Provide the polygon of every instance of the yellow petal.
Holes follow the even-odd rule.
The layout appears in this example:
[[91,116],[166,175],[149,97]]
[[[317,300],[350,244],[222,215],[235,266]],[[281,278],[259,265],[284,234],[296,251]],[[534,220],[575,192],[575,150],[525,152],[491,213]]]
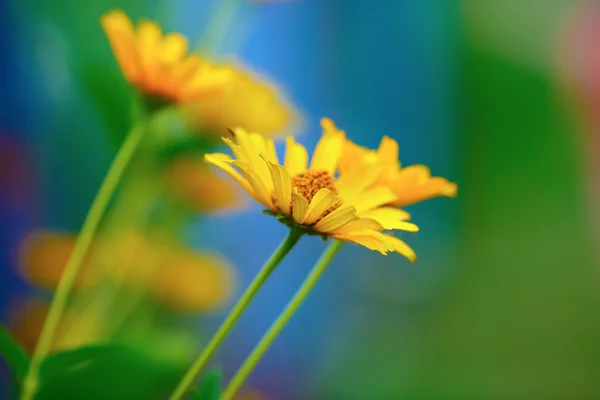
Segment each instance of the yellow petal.
[[137,35],[137,46],[144,79],[145,89],[151,91],[155,89],[159,82],[157,74],[158,72],[157,68],[160,57],[160,53],[162,49],[161,42],[162,33],[160,27],[154,21],[143,20],[138,24]]
[[176,33],[168,33],[163,39],[163,43],[161,57],[161,61],[169,65],[172,65],[181,61],[185,55],[188,47],[187,39],[183,35]]
[[342,226],[335,231],[336,234],[349,234],[361,232],[369,230],[380,231],[384,230],[383,226],[380,223],[373,219],[367,218],[357,218]]
[[356,218],[356,210],[353,206],[349,205],[343,205],[324,217],[313,227],[316,231],[327,233],[335,230],[348,223]]
[[197,99],[220,90],[224,90],[228,84],[230,84],[234,77],[233,71],[227,68],[222,68],[210,66],[208,63],[202,63],[191,78],[182,84],[181,91],[181,99],[188,101]]
[[413,249],[409,246],[403,241],[391,235],[384,235],[386,240],[390,246],[390,250],[398,253],[403,255],[408,258],[411,262],[415,261],[417,256]]
[[391,251],[390,244],[386,239],[385,235],[384,235],[379,232],[366,230],[366,231],[359,232],[350,234],[337,234],[339,233],[332,234],[333,237],[339,240],[347,241],[355,243],[363,246],[371,250],[379,251],[383,255],[387,255],[388,252]]
[[196,74],[202,64],[202,62],[200,58],[194,55],[190,55],[179,63],[173,66],[168,77],[165,80],[164,85],[172,90],[172,93],[179,96],[183,85],[187,83],[188,80]]
[[310,169],[317,170],[323,170],[327,171],[333,175],[339,164],[345,140],[345,133],[335,128],[331,120],[324,118],[321,122],[324,132],[315,149],[311,163]]
[[[236,161],[230,161],[230,164],[234,165],[241,173],[245,177],[256,194],[260,202],[264,205],[271,209],[275,210],[272,200],[271,195],[271,191],[268,190],[266,185],[261,176],[258,175],[255,170],[252,169],[248,163],[241,161],[234,160]],[[269,173],[269,184],[272,185],[272,181]]]
[[361,214],[361,217],[367,218],[371,218],[377,221],[386,229],[399,229],[414,232],[418,231],[418,228],[412,224],[407,226],[405,220],[410,219],[410,214],[402,210],[391,207],[384,207],[371,210]]
[[266,154],[268,159],[272,162],[279,165],[279,161],[275,146],[273,139],[268,138],[270,139],[266,139]]
[[307,213],[309,208],[309,203],[296,191],[292,194],[293,200],[293,217],[295,221],[299,224],[303,224]]
[[111,47],[118,63],[125,76],[130,82],[135,83],[139,81],[141,72],[137,49],[135,45],[135,32],[131,21],[123,11],[113,11],[101,17],[101,24],[108,38]]
[[360,196],[354,200],[352,204],[355,206],[360,216],[364,213],[375,208],[390,204],[397,199],[396,193],[388,187],[378,186],[380,187],[375,187],[366,191],[362,192]]
[[286,170],[281,166],[265,160],[270,169],[274,190],[274,194],[277,201],[277,205],[283,214],[288,215],[292,214],[290,209],[292,198],[292,193],[291,180]]
[[261,203],[261,199],[257,195],[254,190],[250,185],[248,181],[243,177],[229,164],[232,160],[228,155],[220,153],[215,153],[211,154],[206,154],[203,159],[208,163],[214,165],[222,170],[235,180],[247,193],[257,201]]
[[399,147],[397,141],[387,136],[384,136],[380,144],[377,154],[380,161],[387,164],[398,164],[399,152]]
[[284,166],[288,171],[291,176],[297,175],[305,172],[307,168],[308,160],[308,154],[305,147],[295,141],[292,136],[286,138],[286,151],[285,155]]
[[274,190],[270,171],[265,160],[260,156],[261,152],[261,147],[265,148],[263,139],[258,148],[256,145],[257,138],[253,140],[251,134],[247,133],[244,129],[236,129],[234,132],[235,136],[235,140],[239,146],[237,155],[235,152],[236,151],[234,147],[230,146],[238,158],[239,159],[249,164],[250,169],[257,174],[269,193]]
[[327,188],[323,188],[318,191],[313,198],[309,205],[309,208],[303,223],[306,225],[311,225],[316,221],[331,207],[335,205],[340,201],[339,197],[334,194]]
[[339,168],[341,177],[345,175],[360,168],[364,164],[363,160],[366,154],[369,150],[363,147],[356,144],[349,140],[345,140],[343,145]]
[[257,133],[249,133],[250,138],[254,145],[257,151],[261,154],[265,156],[266,160],[275,164],[279,164],[277,154],[275,148],[273,139],[267,138],[261,134]]
[[405,206],[436,197],[441,196],[452,197],[456,197],[457,193],[457,185],[441,177],[432,177],[429,168],[423,165],[413,165],[408,167],[401,169],[392,181],[392,185],[398,196],[398,198],[392,203],[396,206]]
[[345,202],[352,204],[358,201],[363,196],[363,192],[368,188],[374,185],[377,180],[382,174],[383,170],[383,166],[378,164],[371,164],[367,165],[363,165],[346,174],[341,176],[336,182],[336,187]]

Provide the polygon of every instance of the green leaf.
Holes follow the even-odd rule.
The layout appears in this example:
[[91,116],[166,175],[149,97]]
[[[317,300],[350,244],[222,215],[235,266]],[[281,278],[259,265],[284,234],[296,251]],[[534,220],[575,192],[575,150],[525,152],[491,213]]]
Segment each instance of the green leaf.
[[43,367],[43,382],[35,400],[46,400],[68,398],[79,398],[89,400],[110,400],[147,399],[160,398],[168,393],[174,387],[185,370],[185,365],[175,363],[153,357],[138,349],[122,345],[96,345],[58,354],[48,359]]
[[203,398],[199,391],[196,389],[191,389],[188,394],[190,399],[193,400],[203,400]]
[[207,372],[200,382],[198,392],[195,394],[199,396],[196,400],[218,400],[221,393],[222,379],[222,373],[220,368],[215,368]]
[[122,346],[111,344],[96,344],[56,353],[46,358],[43,362],[40,368],[40,381],[42,385],[46,382],[50,381],[59,375],[68,373],[79,368],[81,368],[103,357],[107,357],[111,354],[120,350]]
[[22,381],[26,374],[29,367],[29,358],[23,349],[12,337],[9,332],[4,326],[0,325],[0,353],[8,366],[13,373],[17,381]]

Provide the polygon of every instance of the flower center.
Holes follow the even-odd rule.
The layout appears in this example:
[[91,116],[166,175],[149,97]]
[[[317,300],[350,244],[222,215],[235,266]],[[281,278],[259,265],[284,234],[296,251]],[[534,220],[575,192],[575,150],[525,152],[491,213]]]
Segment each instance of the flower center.
[[305,172],[291,177],[292,188],[296,188],[301,195],[310,203],[318,191],[324,188],[328,189],[335,194],[339,194],[335,186],[333,176],[328,171],[322,170],[309,170]]
[[[329,189],[333,193],[337,195],[338,193],[337,189],[336,189],[333,176],[328,172],[324,170],[310,170],[303,173],[291,177],[292,188],[297,190],[299,194],[303,196],[306,201],[310,203],[318,191],[325,188]],[[342,204],[338,202],[323,213],[323,214],[315,223],[336,209]],[[290,213],[293,213],[293,199],[290,205]],[[273,195],[273,201],[276,207],[278,207],[274,194]]]

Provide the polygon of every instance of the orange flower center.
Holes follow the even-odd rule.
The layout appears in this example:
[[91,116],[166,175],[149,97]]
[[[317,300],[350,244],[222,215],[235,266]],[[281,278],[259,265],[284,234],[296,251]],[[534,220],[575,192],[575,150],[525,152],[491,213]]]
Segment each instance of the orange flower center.
[[[300,174],[291,177],[292,188],[296,189],[300,195],[302,195],[307,202],[311,202],[318,191],[325,188],[329,189],[333,193],[337,195],[338,194],[333,177],[329,172],[322,170],[310,170]],[[338,203],[326,210],[320,218],[315,221],[315,224],[327,215],[336,209],[342,204],[339,201]],[[272,198],[274,204],[278,209],[277,200],[273,193]],[[293,214],[293,200],[290,205],[290,214]]]
[[310,203],[318,191],[325,188],[329,189],[333,194],[339,194],[335,186],[333,176],[328,171],[320,170],[309,170],[291,178],[292,188],[296,188],[301,195]]

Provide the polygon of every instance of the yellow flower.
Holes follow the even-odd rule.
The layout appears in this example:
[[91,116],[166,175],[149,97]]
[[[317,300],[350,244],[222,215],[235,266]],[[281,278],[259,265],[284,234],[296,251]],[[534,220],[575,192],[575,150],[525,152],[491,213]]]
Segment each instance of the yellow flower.
[[236,127],[240,126],[250,131],[255,131],[270,136],[287,131],[297,122],[297,116],[295,110],[283,99],[277,87],[273,84],[252,74],[251,72],[239,67],[231,66],[234,76],[228,89],[191,103],[184,110],[184,116],[193,129],[205,133],[211,133],[217,137],[221,137],[229,127]]
[[386,136],[382,140],[377,150],[371,150],[355,144],[348,140],[345,143],[340,162],[340,176],[355,174],[362,169],[377,165],[382,168],[382,172],[377,180],[376,184],[391,187],[397,195],[397,199],[389,204],[398,207],[406,206],[438,196],[457,197],[457,184],[440,177],[432,177],[429,168],[423,165],[413,165],[406,167],[402,167],[399,161],[399,146],[395,140]]
[[214,255],[204,254],[187,251],[175,252],[165,261],[165,265],[157,272],[151,291],[156,298],[172,309],[182,312],[208,312],[223,306],[230,298],[233,293],[234,285],[234,275],[230,266],[221,258]]
[[[28,235],[20,245],[18,263],[18,267],[20,274],[32,284],[45,289],[53,289],[57,286],[67,262],[74,247],[76,239],[76,235],[65,233],[60,233],[42,230],[35,230]],[[92,275],[90,270],[87,266],[83,268],[76,282],[76,286],[80,288],[89,286],[92,280]]]
[[200,212],[211,212],[229,210],[240,208],[243,204],[243,200],[240,196],[240,192],[236,186],[229,180],[220,174],[216,174],[203,163],[195,157],[181,156],[175,159],[169,166],[166,172],[166,182],[171,194],[195,211]]
[[[212,310],[224,304],[233,295],[234,275],[230,266],[222,259],[215,255],[194,252],[178,244],[169,242],[161,238],[151,238],[135,230],[129,229],[123,229],[96,242],[85,262],[83,273],[78,282],[78,287],[88,288],[106,279],[131,289],[138,290],[148,288],[153,297],[176,311],[187,312],[203,312]],[[22,242],[19,265],[20,273],[32,284],[48,289],[56,289],[62,272],[76,240],[76,235],[57,233],[46,231],[35,231]]]
[[193,100],[224,87],[231,80],[231,71],[226,68],[215,67],[206,61],[195,55],[186,56],[188,45],[186,38],[179,33],[170,33],[163,36],[161,29],[154,21],[142,20],[135,31],[131,21],[126,14],[119,10],[110,12],[101,18],[101,23],[105,31],[114,54],[127,80],[145,95],[165,101],[174,102]]
[[385,230],[403,230],[413,232],[418,230],[418,226],[404,221],[408,214],[391,207],[382,207],[396,200],[396,196],[388,187],[372,187],[381,170],[379,166],[363,170],[362,174],[351,174],[336,180],[335,175],[345,140],[345,133],[337,129],[329,119],[322,119],[324,132],[313,154],[310,166],[308,166],[308,154],[305,148],[291,137],[287,138],[285,160],[280,164],[273,141],[257,133],[248,133],[241,128],[233,131],[234,139],[223,139],[235,155],[235,160],[225,154],[218,153],[205,155],[206,161],[220,168],[227,173],[252,197],[267,208],[286,224],[297,227],[309,233],[356,243],[381,253],[398,252],[414,261],[415,253],[402,240],[381,232]]

